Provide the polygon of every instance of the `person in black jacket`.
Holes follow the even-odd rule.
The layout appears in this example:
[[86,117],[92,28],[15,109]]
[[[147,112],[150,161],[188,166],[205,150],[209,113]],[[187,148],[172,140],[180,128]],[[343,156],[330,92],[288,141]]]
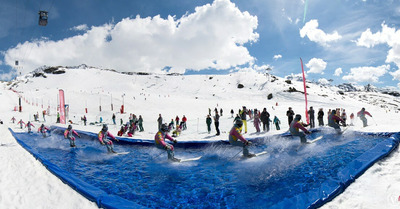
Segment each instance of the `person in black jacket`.
[[319,126],[324,126],[323,116],[324,116],[323,108],[320,108],[318,112],[318,118]]
[[314,128],[315,126],[315,112],[312,106],[311,106],[309,110],[308,111],[310,122],[310,128]]
[[267,133],[270,129],[270,123],[269,125],[270,118],[269,120],[270,115],[267,111],[265,107],[261,113],[261,114],[260,118],[263,125],[263,131],[267,130]]
[[290,106],[286,114],[288,118],[288,121],[289,127],[290,125],[293,120],[293,118],[295,114],[291,107]]

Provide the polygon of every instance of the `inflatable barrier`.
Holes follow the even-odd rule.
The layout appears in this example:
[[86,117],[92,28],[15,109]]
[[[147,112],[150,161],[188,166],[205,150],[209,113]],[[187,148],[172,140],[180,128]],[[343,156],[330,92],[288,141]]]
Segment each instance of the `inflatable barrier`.
[[[367,150],[349,162],[343,167],[337,171],[335,175],[320,183],[318,187],[309,190],[305,192],[300,192],[295,195],[283,198],[276,202],[267,203],[263,202],[254,204],[260,204],[265,208],[317,208],[329,201],[342,192],[358,177],[377,161],[385,157],[398,146],[400,139],[400,133],[361,133],[357,132],[355,135],[362,135],[379,138]],[[65,183],[91,201],[95,202],[100,208],[131,208],[164,207],[172,208],[180,206],[175,204],[184,204],[174,197],[170,197],[170,202],[165,202],[165,206],[158,203],[149,203],[135,202],[100,188],[88,182],[77,177],[73,174],[61,168],[57,165],[51,162],[45,157],[46,153],[42,153],[28,145],[24,135],[15,133],[9,129],[19,144],[29,152],[51,172],[58,177]],[[191,196],[199,196],[199,199],[189,200],[187,204],[193,204],[193,207],[234,208],[253,204],[247,201],[235,200],[241,195],[229,195],[232,191],[225,191],[222,193],[228,195],[222,199],[216,197],[213,204],[205,202],[208,197],[208,193],[213,193],[205,187],[197,186],[199,188],[193,188],[194,193],[190,193]],[[229,147],[227,141],[210,142],[208,141],[197,141],[193,142],[181,142],[173,146],[179,147],[184,150],[189,149],[198,149],[216,146]],[[155,143],[151,140],[136,139],[121,137],[117,137],[121,140],[115,144],[130,146],[149,147]],[[95,141],[97,140],[97,134],[88,132],[77,131],[84,139]],[[181,170],[174,168],[169,170],[165,167],[161,167],[162,171],[175,175],[188,169]],[[51,127],[52,135],[61,135],[65,129],[57,127]],[[225,170],[235,166],[235,162],[230,162],[230,155],[229,160],[218,167],[223,167]],[[251,141],[262,144],[265,138],[255,138]],[[286,133],[275,137],[287,138],[291,136]],[[254,184],[261,187],[269,187],[270,185],[261,185],[258,181]],[[190,171],[190,175],[197,175],[198,171]],[[136,180],[144,178],[139,175]],[[145,173],[148,177],[152,173]],[[211,155],[211,159],[216,158]],[[249,166],[249,171],[253,168]],[[205,181],[215,181],[210,179]],[[320,132],[316,129],[315,133]],[[209,163],[207,160],[203,163]],[[213,161],[212,166],[216,163]],[[227,203],[222,204],[225,200]]]

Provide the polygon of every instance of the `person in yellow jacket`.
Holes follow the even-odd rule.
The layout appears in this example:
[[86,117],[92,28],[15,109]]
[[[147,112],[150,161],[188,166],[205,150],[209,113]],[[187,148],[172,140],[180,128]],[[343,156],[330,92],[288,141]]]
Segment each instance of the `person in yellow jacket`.
[[243,147],[243,156],[246,157],[252,157],[256,156],[255,154],[251,153],[249,153],[248,146],[252,145],[251,144],[251,142],[245,139],[241,134],[241,128],[243,124],[242,120],[236,120],[234,125],[231,130],[229,134],[229,143],[234,146],[238,146]]

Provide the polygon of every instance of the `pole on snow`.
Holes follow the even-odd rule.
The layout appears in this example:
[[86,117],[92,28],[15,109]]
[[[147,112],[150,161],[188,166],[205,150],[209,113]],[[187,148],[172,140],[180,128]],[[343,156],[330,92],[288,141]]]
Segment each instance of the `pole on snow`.
[[305,113],[307,124],[311,123],[310,122],[309,116],[308,113],[308,103],[307,98],[306,83],[304,69],[302,60],[300,57],[301,66],[302,70],[303,82],[304,89],[305,101]]

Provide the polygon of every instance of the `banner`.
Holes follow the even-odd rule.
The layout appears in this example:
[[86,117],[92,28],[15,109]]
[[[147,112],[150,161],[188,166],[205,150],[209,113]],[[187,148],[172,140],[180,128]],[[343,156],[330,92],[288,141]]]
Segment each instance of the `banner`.
[[306,84],[305,75],[303,65],[302,59],[300,57],[302,71],[303,81],[304,88],[305,102],[305,113],[307,124],[311,123],[310,122],[309,116],[308,113],[308,103],[307,99]]
[[59,96],[60,106],[59,104],[60,110],[60,123],[62,124],[66,124],[65,111],[65,106],[64,91],[60,89],[59,92]]

